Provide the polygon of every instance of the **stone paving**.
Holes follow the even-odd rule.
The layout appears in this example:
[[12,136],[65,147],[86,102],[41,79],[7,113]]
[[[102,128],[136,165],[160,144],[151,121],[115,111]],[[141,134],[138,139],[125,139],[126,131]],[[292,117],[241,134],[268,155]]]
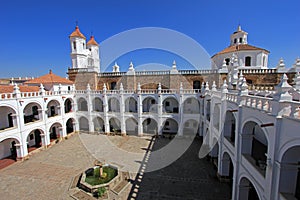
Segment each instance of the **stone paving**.
[[[92,166],[95,158],[116,164],[123,170],[134,169],[139,170],[152,137],[130,137],[78,134],[76,134],[66,140],[64,140],[47,149],[31,155],[27,161],[19,162],[0,170],[0,199],[71,199],[69,189],[73,178],[87,168]],[[149,173],[144,173],[142,177],[132,172],[131,175],[132,182],[118,196],[112,193],[109,194],[110,199],[146,199],[229,199],[230,190],[228,185],[219,183],[216,178],[216,173],[211,164],[205,160],[199,160],[197,156],[201,141],[196,140],[188,151],[179,159],[171,165],[163,169]],[[152,145],[154,149],[158,149],[169,142],[169,139],[160,139]]]

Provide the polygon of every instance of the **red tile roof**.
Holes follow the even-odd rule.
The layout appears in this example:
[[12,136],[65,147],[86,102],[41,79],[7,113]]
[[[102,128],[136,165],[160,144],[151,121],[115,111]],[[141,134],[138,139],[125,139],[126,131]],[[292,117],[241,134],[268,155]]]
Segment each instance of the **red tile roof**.
[[230,46],[221,51],[216,54],[211,57],[213,57],[217,55],[228,53],[231,53],[241,51],[251,51],[258,50],[265,51],[267,53],[271,53],[268,50],[261,48],[246,44],[238,44],[240,45],[236,45]]
[[98,43],[95,41],[94,36],[91,36],[89,42],[88,40],[87,45],[97,45],[98,47]]
[[75,31],[72,33],[71,34],[69,37],[80,37],[86,39],[86,38],[80,31],[78,26],[76,26]]
[[59,84],[72,85],[73,83],[73,82],[65,78],[59,76],[52,73],[52,70],[50,70],[49,74],[44,75],[39,77],[25,82],[25,84],[55,84]]
[[[35,92],[39,91],[39,87],[37,86],[31,86],[23,85],[19,85],[19,88],[21,92]],[[14,86],[12,85],[0,85],[0,93],[12,93],[13,91]]]

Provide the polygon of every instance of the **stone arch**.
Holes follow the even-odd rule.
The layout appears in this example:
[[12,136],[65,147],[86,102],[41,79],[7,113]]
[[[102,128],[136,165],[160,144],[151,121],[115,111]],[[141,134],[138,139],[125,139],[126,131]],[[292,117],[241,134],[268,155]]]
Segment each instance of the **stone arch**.
[[214,108],[213,119],[213,125],[215,128],[219,130],[220,118],[220,106],[216,104],[215,104]]
[[42,144],[42,139],[41,134],[44,134],[44,131],[40,129],[36,129],[29,132],[29,134],[27,136],[27,144],[28,152],[32,152],[31,151],[44,145],[46,144]]
[[18,127],[18,120],[16,116],[16,110],[10,106],[2,105],[0,107],[0,130],[3,130],[9,128],[16,127],[14,128]]
[[156,120],[152,118],[147,118],[143,121],[142,126],[143,124],[143,133],[153,134],[157,134],[158,132],[158,125]]
[[170,113],[178,113],[179,111],[179,104],[176,98],[171,96],[167,97],[163,100],[163,112]]
[[76,122],[74,118],[69,118],[66,123],[66,133],[69,134],[75,131],[76,130],[75,125]]
[[200,114],[200,105],[199,101],[195,98],[194,97],[190,97],[186,99],[185,100],[183,104],[183,113],[186,114]]
[[157,110],[157,102],[155,98],[150,96],[149,96],[145,98],[142,103],[143,107],[143,112],[156,112]]
[[165,134],[177,134],[178,130],[178,122],[175,120],[171,118],[167,118],[169,119],[166,119],[163,123],[162,133]]
[[99,112],[103,112],[103,102],[101,98],[97,97],[95,97],[92,101],[93,111]]
[[247,178],[246,177],[242,177],[239,182],[239,195],[238,199],[249,200],[260,200],[259,193],[258,195],[257,189],[253,183]]
[[126,134],[129,135],[138,135],[138,123],[136,119],[132,117],[125,120],[127,121],[125,121],[126,127]]
[[108,111],[111,112],[120,112],[120,104],[119,100],[115,97],[111,97],[110,99],[109,97],[108,104]]
[[104,120],[100,117],[96,117],[93,119],[94,131],[97,132],[104,133],[105,131],[105,125]]
[[68,113],[74,111],[73,106],[74,102],[72,98],[67,98],[64,102],[64,109],[65,113]]
[[262,173],[265,174],[267,163],[266,164],[267,159],[266,155],[268,151],[268,142],[267,137],[265,133],[257,123],[253,121],[247,121],[244,125],[242,129],[242,142],[241,146],[242,150],[242,154],[248,159],[250,159],[250,162],[253,163],[258,166]]
[[298,145],[292,146],[284,152],[284,153],[280,161],[280,167],[279,186],[279,190],[278,188],[279,193],[287,195],[292,196],[296,199],[300,199],[300,156],[299,151],[300,153],[300,146],[298,142]]
[[88,104],[86,99],[82,97],[80,97],[77,102],[78,110],[79,111],[88,111]]
[[230,187],[232,190],[233,186],[234,170],[234,166],[233,161],[229,153],[225,152],[224,152],[220,160],[221,161],[221,165],[220,174],[221,176],[229,181]]
[[125,112],[130,112],[137,113],[137,102],[135,98],[134,97],[130,97],[126,99],[125,102]]
[[111,117],[109,121],[110,128],[110,132],[121,133],[121,125],[120,120],[115,117]]
[[236,119],[232,112],[228,111],[227,111],[225,116],[225,120],[223,130],[224,137],[234,146],[235,146],[236,129]]
[[79,130],[82,131],[89,131],[89,123],[87,118],[82,116],[79,118]]
[[196,135],[198,133],[199,125],[199,121],[198,121],[194,119],[188,119],[190,120],[186,120],[183,124],[184,125],[183,130],[183,134],[186,135]]
[[31,102],[24,106],[23,112],[24,114],[24,121],[25,125],[27,123],[33,122],[38,120],[42,120],[43,115],[42,112],[42,108],[40,104],[35,102]]
[[61,108],[60,103],[59,101],[52,99],[54,100],[49,101],[47,104],[47,113],[48,117],[53,117],[57,115],[61,115],[60,108]]
[[49,130],[50,141],[52,141],[60,138],[60,136],[61,138],[63,134],[62,133],[62,124],[58,122],[53,123],[50,127]]
[[20,140],[19,139],[12,137],[8,137],[10,138],[6,138],[0,141],[0,150],[1,148],[0,155],[0,159],[10,159],[15,160],[19,157],[23,157],[19,154],[21,153],[17,151],[17,149],[16,145],[20,144]]

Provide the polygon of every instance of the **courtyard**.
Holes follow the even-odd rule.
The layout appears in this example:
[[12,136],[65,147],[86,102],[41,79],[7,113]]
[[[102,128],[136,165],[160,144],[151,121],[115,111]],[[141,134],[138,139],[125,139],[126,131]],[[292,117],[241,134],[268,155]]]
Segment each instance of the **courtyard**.
[[[163,147],[171,141],[169,138],[155,138],[148,136],[141,137],[127,136],[123,137],[119,136],[89,135],[91,134],[75,134],[71,137],[56,144],[45,150],[41,150],[31,155],[28,160],[16,163],[0,170],[0,193],[1,199],[74,199],[70,196],[76,191],[70,189],[74,177],[81,173],[86,169],[92,166],[95,159],[113,163],[119,166],[121,170],[130,172],[130,178],[129,182],[121,191],[118,195],[109,191],[109,199],[183,199],[230,199],[230,194],[231,190],[228,184],[218,182],[216,175],[216,171],[211,163],[205,159],[199,159],[198,154],[201,143],[199,138],[195,139],[190,147],[180,158],[170,165],[162,169],[147,173],[141,173],[141,167],[145,160],[147,154]],[[136,173],[131,169],[137,169]]]

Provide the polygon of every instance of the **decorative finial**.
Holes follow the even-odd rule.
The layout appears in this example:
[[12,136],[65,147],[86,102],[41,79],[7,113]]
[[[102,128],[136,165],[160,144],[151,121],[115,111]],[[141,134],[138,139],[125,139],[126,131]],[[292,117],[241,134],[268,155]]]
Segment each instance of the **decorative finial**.
[[241,94],[244,95],[248,95],[248,86],[245,78],[243,78],[241,86]]
[[281,77],[281,81],[276,87],[275,85],[276,93],[274,96],[274,99],[280,101],[290,101],[292,100],[292,96],[287,92],[292,88],[292,86],[288,84],[287,79],[288,81],[288,78],[286,74],[283,74],[282,79]]
[[214,80],[212,86],[212,91],[217,91],[216,84]]
[[221,88],[222,88],[222,93],[228,93],[228,87],[226,79],[225,79]]
[[158,86],[158,90],[159,90],[163,89],[161,87],[161,83],[159,83]]
[[294,79],[295,83],[295,85],[294,86],[297,91],[300,91],[300,73],[298,72],[297,72]]
[[172,69],[176,69],[177,68],[175,59],[173,62]]
[[205,87],[205,91],[209,91],[209,84],[210,83],[206,82]]
[[129,71],[134,71],[134,66],[131,60],[129,67]]
[[50,68],[49,73],[50,74],[52,74],[52,70]]
[[241,25],[239,23],[237,31],[239,32],[243,29],[241,29]]

